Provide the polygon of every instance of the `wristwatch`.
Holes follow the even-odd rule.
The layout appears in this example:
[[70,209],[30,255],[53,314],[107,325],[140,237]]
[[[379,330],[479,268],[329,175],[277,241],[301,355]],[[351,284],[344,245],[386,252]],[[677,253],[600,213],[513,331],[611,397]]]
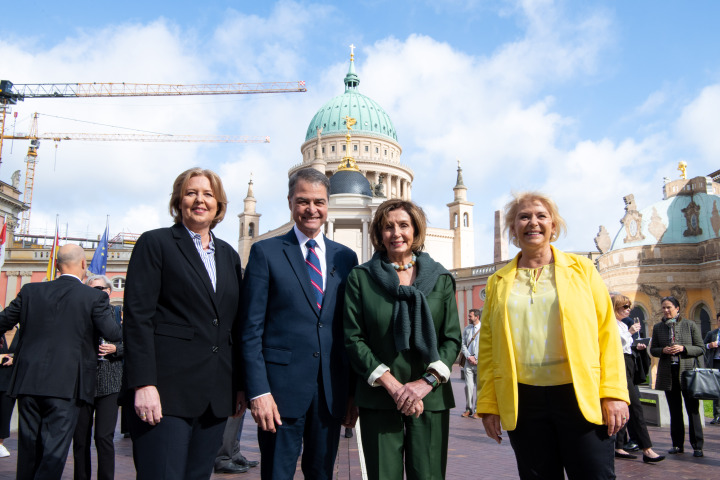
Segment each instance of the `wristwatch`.
[[429,372],[428,372],[423,375],[422,379],[431,386],[433,391],[437,389],[440,384],[436,376]]

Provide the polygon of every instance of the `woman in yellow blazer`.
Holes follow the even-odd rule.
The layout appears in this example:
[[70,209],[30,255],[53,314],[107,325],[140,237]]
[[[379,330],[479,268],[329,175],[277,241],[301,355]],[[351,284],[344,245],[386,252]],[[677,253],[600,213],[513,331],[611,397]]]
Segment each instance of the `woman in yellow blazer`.
[[611,301],[607,289],[591,261],[585,258],[561,252],[550,245],[566,227],[554,202],[542,194],[531,192],[516,195],[505,207],[505,220],[512,242],[522,250],[512,261],[489,279],[481,323],[478,360],[478,390],[477,413],[481,415],[487,435],[501,442],[501,424],[507,430],[516,457],[520,478],[563,479],[565,470],[569,479],[614,478],[614,443],[612,436],[627,422],[629,401],[622,352]]

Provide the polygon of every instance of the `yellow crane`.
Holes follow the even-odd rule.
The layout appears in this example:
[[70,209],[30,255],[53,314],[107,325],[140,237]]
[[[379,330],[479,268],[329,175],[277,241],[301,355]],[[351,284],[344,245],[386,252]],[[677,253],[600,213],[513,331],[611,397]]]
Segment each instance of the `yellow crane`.
[[[64,83],[14,84],[7,80],[0,80],[0,166],[2,162],[2,147],[4,139],[29,139],[31,142],[26,159],[27,164],[23,202],[31,207],[35,168],[40,139],[65,140],[118,141],[187,142],[264,143],[270,142],[268,137],[196,136],[191,135],[91,134],[45,134],[38,137],[36,112],[29,136],[4,136],[6,117],[10,110],[9,105],[13,105],[28,98],[66,98],[159,96],[251,94],[274,93],[298,93],[307,91],[304,81],[218,84],[149,84],[127,83]],[[31,208],[22,213],[21,233],[28,233]]]

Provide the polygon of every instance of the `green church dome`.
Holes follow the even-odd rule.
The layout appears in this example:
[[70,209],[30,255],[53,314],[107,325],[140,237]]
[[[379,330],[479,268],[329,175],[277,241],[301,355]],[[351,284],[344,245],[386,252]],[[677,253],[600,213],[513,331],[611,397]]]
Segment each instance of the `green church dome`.
[[382,137],[397,142],[397,135],[393,124],[389,116],[379,104],[370,98],[359,93],[357,89],[360,81],[355,71],[352,57],[348,73],[344,79],[345,89],[344,93],[333,98],[320,108],[311,120],[307,130],[305,142],[317,137],[317,129],[322,127],[322,135],[342,133],[348,133],[345,124],[345,117],[355,118],[357,122],[352,129],[353,135],[362,134],[362,135]]

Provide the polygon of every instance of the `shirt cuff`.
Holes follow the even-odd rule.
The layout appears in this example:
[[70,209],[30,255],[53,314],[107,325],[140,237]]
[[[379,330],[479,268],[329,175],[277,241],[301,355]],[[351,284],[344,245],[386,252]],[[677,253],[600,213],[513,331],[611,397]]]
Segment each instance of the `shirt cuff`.
[[440,377],[441,383],[445,383],[450,379],[451,373],[448,367],[440,360],[433,362],[428,366],[428,370],[433,370],[438,373]]
[[249,401],[251,401],[257,399],[261,397],[266,396],[271,394],[271,392],[267,392],[267,393],[262,394],[251,398]]
[[373,387],[377,387],[381,385],[376,382],[385,372],[390,371],[390,368],[383,364],[380,364],[371,374],[367,380],[369,385]]

